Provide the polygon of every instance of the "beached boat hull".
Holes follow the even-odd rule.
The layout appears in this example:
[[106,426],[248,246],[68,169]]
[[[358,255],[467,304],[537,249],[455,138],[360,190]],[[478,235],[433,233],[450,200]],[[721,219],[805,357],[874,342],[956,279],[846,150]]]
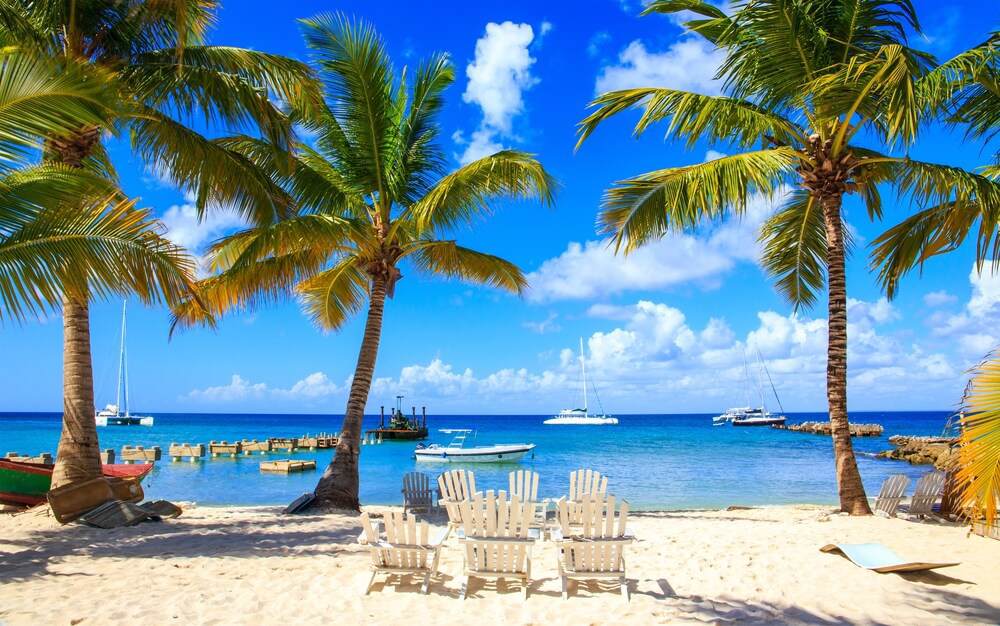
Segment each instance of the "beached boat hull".
[[415,457],[417,461],[458,463],[497,463],[518,462],[536,446],[533,444],[526,444],[522,445],[496,446],[464,448],[433,447],[415,450]]
[[[36,464],[0,459],[0,503],[5,504],[32,506],[45,502],[47,493],[50,489],[54,464]],[[141,480],[152,470],[152,465],[141,465],[116,464],[102,466],[104,475],[111,477],[133,477]]]

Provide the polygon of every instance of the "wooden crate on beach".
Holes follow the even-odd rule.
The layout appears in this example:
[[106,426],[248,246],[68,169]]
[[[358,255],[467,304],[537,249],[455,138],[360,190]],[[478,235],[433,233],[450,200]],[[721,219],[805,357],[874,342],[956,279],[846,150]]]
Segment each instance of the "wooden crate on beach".
[[41,464],[53,464],[53,456],[49,453],[42,453],[36,456],[21,455],[19,452],[8,452],[5,458],[8,460],[26,463]]
[[241,442],[240,441],[244,455],[250,455],[256,452],[263,454],[268,453],[273,449],[270,441],[266,440],[262,442],[255,439],[249,440],[244,438]]
[[271,446],[272,450],[276,451],[279,450],[283,450],[289,452],[294,452],[298,447],[298,438],[272,438],[267,439]]
[[161,459],[162,453],[161,448],[157,446],[147,449],[142,446],[126,446],[121,449],[121,461],[126,464],[137,463],[143,463],[150,464]]
[[218,457],[221,455],[226,455],[235,458],[242,452],[242,446],[240,442],[232,442],[220,441],[222,442],[211,441],[208,446],[209,454],[213,457]]
[[260,462],[260,471],[268,473],[284,473],[284,474],[301,472],[309,470],[315,470],[317,466],[316,461],[312,460],[275,460],[277,461]]
[[168,449],[168,454],[174,462],[181,461],[183,457],[188,457],[190,462],[196,462],[206,454],[206,449],[204,444],[192,444],[186,443],[172,443]]

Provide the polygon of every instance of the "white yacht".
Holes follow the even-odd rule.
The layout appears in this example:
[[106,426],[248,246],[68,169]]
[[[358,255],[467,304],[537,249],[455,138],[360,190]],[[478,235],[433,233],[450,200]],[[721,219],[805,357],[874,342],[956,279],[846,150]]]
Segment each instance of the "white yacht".
[[[118,385],[115,403],[106,405],[104,409],[97,411],[95,417],[97,426],[122,425],[137,425],[152,426],[154,421],[153,416],[134,415],[130,413],[127,368],[126,335],[126,320],[125,303],[123,302],[120,355]],[[124,414],[120,409],[124,406]]]
[[587,381],[583,345],[583,341],[581,337],[580,342],[580,357],[583,387],[584,408],[564,409],[557,415],[544,421],[545,425],[595,425],[618,424],[618,418],[606,414],[590,415],[588,411],[587,392]]
[[467,463],[510,462],[518,462],[530,451],[535,448],[535,444],[518,443],[514,444],[498,444],[487,446],[465,447],[465,440],[476,431],[469,429],[443,429],[439,432],[456,435],[448,446],[442,446],[438,444],[418,445],[415,451],[415,457],[416,461],[433,462],[463,462]]
[[[713,417],[713,426],[723,425],[728,422],[735,426],[761,426],[782,425],[787,421],[784,415],[773,415],[766,407],[763,394],[763,386],[759,375],[757,381],[752,381],[750,375],[745,353],[744,354],[744,362],[746,377],[747,405],[743,407],[735,407],[729,409],[721,415]],[[761,370],[766,374],[773,394],[780,407],[780,401],[759,350],[757,350],[759,374]],[[760,399],[760,406],[756,408],[751,407],[750,394],[751,382],[755,382]]]

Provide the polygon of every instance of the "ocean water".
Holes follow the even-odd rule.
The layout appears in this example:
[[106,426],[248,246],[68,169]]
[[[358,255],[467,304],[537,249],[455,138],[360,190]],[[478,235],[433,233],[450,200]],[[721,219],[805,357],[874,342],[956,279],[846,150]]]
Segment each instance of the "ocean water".
[[[533,453],[517,464],[445,464],[414,461],[414,442],[389,442],[364,446],[361,456],[361,502],[368,504],[399,504],[402,475],[417,469],[434,477],[446,468],[461,467],[475,470],[478,489],[507,489],[509,471],[521,468],[539,471],[541,497],[558,497],[568,490],[568,472],[580,468],[596,469],[609,477],[609,491],[628,500],[633,508],[662,510],[798,503],[835,504],[837,500],[832,445],[829,437],[786,432],[764,427],[713,426],[710,414],[623,415],[618,426],[547,426],[542,423],[548,416],[428,415],[430,442],[449,443],[451,436],[437,432],[443,428],[476,428],[479,444],[528,442],[538,444]],[[203,443],[246,438],[295,437],[310,433],[339,431],[342,415],[313,415],[155,414],[155,426],[116,426],[99,428],[101,447],[119,450],[125,445],[161,446],[165,456],[143,482],[147,497],[214,505],[284,505],[305,491],[312,491],[333,450],[272,454],[265,458],[316,459],[318,471],[290,475],[260,474],[260,456],[206,459],[198,463],[171,462],[165,452],[171,442]],[[856,412],[849,417],[856,423],[880,423],[886,428],[883,438],[854,438],[860,470],[870,497],[876,493],[884,477],[897,472],[918,477],[932,468],[873,458],[876,452],[890,448],[889,435],[940,435],[950,415],[946,412]],[[59,414],[0,414],[0,453],[11,451],[32,454],[56,451],[61,424]],[[822,413],[788,414],[789,422],[827,419]],[[365,429],[377,426],[378,417],[365,417]]]

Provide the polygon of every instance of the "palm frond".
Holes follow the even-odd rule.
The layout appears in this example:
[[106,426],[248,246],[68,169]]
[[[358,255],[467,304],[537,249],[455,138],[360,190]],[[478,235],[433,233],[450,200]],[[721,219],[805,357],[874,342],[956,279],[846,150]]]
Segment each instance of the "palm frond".
[[827,250],[824,215],[821,207],[807,191],[799,189],[794,192],[789,200],[781,209],[762,224],[759,234],[759,240],[763,246],[761,262],[765,270],[775,282],[779,292],[794,309],[812,306],[826,281]]
[[454,278],[470,283],[498,288],[521,295],[528,284],[522,272],[516,265],[499,257],[456,245],[454,241],[421,240],[404,249],[404,253],[418,270],[431,274]]
[[958,453],[958,469],[956,473],[956,483],[961,486],[958,494],[960,508],[968,512],[971,521],[995,528],[1000,527],[998,504],[1000,500],[1000,354],[994,351],[974,369],[963,404],[962,428]]
[[363,310],[368,298],[370,279],[361,267],[356,257],[346,256],[334,266],[301,283],[298,289],[305,311],[317,326],[325,330],[339,330],[355,314]]
[[774,142],[785,144],[802,143],[806,141],[802,129],[784,117],[750,102],[729,97],[709,96],[666,88],[638,88],[603,93],[587,107],[597,109],[579,124],[577,149],[600,123],[621,112],[631,108],[641,108],[645,110],[634,129],[633,134],[637,139],[653,123],[669,120],[665,139],[685,139],[689,149],[699,140],[718,141],[735,141],[741,145],[749,145],[767,136]]
[[426,195],[408,209],[408,217],[415,222],[420,230],[436,230],[471,224],[475,219],[492,214],[493,203],[500,199],[537,198],[551,206],[558,183],[531,154],[507,150],[474,161],[443,177],[428,191]]
[[4,237],[25,226],[47,209],[54,209],[58,207],[78,207],[92,199],[112,197],[118,190],[114,184],[102,176],[93,174],[87,170],[51,162],[43,162],[38,164],[0,173],[0,237]]
[[774,149],[738,154],[695,165],[665,169],[649,173],[637,178],[617,182],[605,195],[598,219],[599,233],[612,235],[617,249],[623,247],[627,253],[671,231],[691,230],[704,221],[718,220],[730,215],[740,218],[749,198],[757,192],[770,197],[779,186],[790,181],[800,157],[799,153],[787,146]]

